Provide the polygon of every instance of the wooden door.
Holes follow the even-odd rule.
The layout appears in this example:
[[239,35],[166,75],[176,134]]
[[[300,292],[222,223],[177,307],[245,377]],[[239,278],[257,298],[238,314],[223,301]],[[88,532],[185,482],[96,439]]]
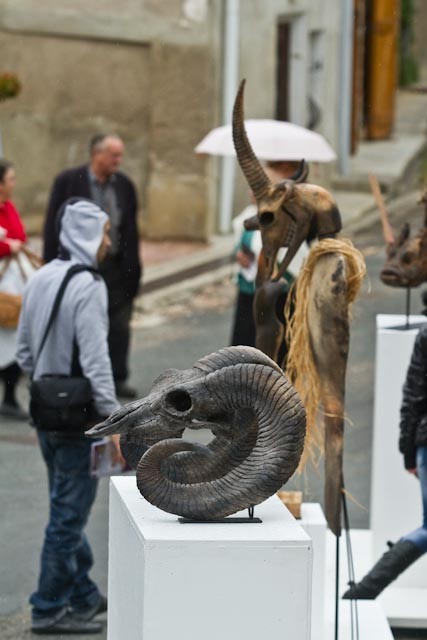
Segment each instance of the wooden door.
[[400,14],[400,0],[370,0],[368,18],[368,46],[366,62],[367,81],[366,106],[366,115],[367,135],[368,139],[382,139],[387,138],[391,135],[394,123],[396,86],[397,86],[398,45]]
[[366,18],[366,0],[354,0],[353,63],[352,90],[352,107],[351,130],[351,154],[356,153],[359,140],[362,136],[364,121],[364,115],[363,111],[364,103],[364,78],[365,56]]
[[289,118],[289,62],[290,40],[290,30],[291,28],[289,23],[284,22],[278,25],[277,44],[276,84],[276,119],[287,121]]

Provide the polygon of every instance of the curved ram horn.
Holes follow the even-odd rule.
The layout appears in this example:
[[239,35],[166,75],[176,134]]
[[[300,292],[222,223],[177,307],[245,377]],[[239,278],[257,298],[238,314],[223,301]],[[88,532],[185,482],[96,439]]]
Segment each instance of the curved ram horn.
[[304,159],[302,159],[299,167],[297,170],[289,179],[296,183],[300,183],[305,182],[308,176],[309,172],[309,167],[307,163],[306,163]]
[[234,346],[221,349],[202,358],[195,363],[192,367],[207,374],[225,367],[241,364],[256,364],[268,366],[283,374],[282,370],[273,360],[260,350],[253,347],[245,346]]
[[233,130],[233,141],[239,163],[249,185],[254,195],[256,200],[260,200],[267,195],[271,186],[271,183],[262,166],[256,157],[249,142],[244,125],[243,100],[245,80],[242,80],[236,98],[233,110],[232,128]]
[[[212,468],[210,481],[199,481],[204,475],[203,464],[193,471],[194,483],[174,481],[167,473],[167,463],[175,459],[177,466],[185,464],[185,459],[179,459],[200,450],[198,446],[181,440],[165,440],[151,447],[140,460],[137,470],[137,484],[141,493],[148,501],[165,511],[193,519],[208,520],[221,518],[261,502],[277,491],[296,470],[303,450],[305,433],[305,411],[294,388],[283,374],[271,366],[256,364],[238,364],[217,369],[203,378],[188,383],[185,388],[194,406],[205,407],[217,415],[235,416],[235,431],[247,435],[245,429],[251,431],[253,441],[251,447],[247,446],[244,459],[238,446],[225,446],[225,453]],[[216,462],[209,452],[208,456]]]

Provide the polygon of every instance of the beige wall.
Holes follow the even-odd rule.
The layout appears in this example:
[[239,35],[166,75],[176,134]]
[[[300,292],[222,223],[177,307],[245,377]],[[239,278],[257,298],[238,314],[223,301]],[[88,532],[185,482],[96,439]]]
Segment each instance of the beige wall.
[[[333,147],[337,147],[339,100],[338,96],[339,60],[337,53],[340,41],[341,0],[320,0],[316,3],[305,0],[270,0],[246,2],[242,0],[240,4],[241,15],[240,58],[240,77],[247,77],[247,83],[245,93],[245,118],[274,118],[276,102],[276,77],[278,24],[282,21],[290,21],[291,27],[300,29],[300,43],[295,48],[294,56],[299,62],[298,75],[290,83],[302,90],[303,97],[297,101],[297,107],[301,104],[302,119],[296,123],[306,126],[308,119],[307,106],[308,102],[307,95],[310,91],[310,62],[309,37],[311,32],[316,31],[323,33],[322,70],[322,83],[324,88],[322,96],[322,117],[317,130],[326,137]],[[236,174],[236,185],[234,203],[235,212],[237,215],[248,202],[248,189],[239,167]],[[332,165],[318,165],[310,169],[310,179],[327,186],[333,169]]]
[[51,183],[58,171],[88,161],[88,140],[96,131],[113,131],[124,137],[127,149],[125,167],[135,180],[143,204],[144,186],[147,176],[150,69],[148,46],[122,45],[118,47],[111,43],[43,36],[2,33],[0,40],[0,57],[3,68],[17,72],[22,82],[22,93],[15,99],[2,104],[0,120],[5,155],[15,163],[18,173],[17,202],[29,227],[36,228],[46,204]]
[[16,199],[30,231],[40,230],[51,182],[57,171],[87,161],[87,140],[98,131],[113,131],[122,136],[127,146],[124,168],[136,183],[140,200],[140,226],[150,237],[180,237],[207,239],[213,224],[213,205],[206,166],[194,155],[193,148],[211,126],[216,108],[217,77],[214,28],[217,19],[216,10],[206,0],[186,1],[97,0],[96,4],[81,0],[12,0],[0,0],[0,56],[2,69],[16,72],[22,81],[23,91],[17,98],[1,104],[0,119],[5,155],[17,165],[19,181]]
[[[425,43],[427,31],[427,2],[424,0],[415,0],[414,4],[415,8],[414,33],[414,52],[418,63],[425,68],[427,65],[427,48]],[[426,73],[424,73],[424,83],[426,79],[425,77]]]
[[[209,130],[222,123],[222,52],[224,0],[60,0],[0,0],[0,68],[17,72],[22,79],[23,91],[19,97],[0,106],[0,121],[6,154],[16,163],[19,173],[18,201],[31,228],[39,228],[53,176],[61,169],[86,161],[88,137],[99,131],[117,131],[126,141],[125,169],[137,184],[141,204],[140,227],[151,237],[176,237],[206,239],[216,230],[219,159],[196,157],[192,149]],[[322,0],[315,4],[304,0],[240,0],[240,57],[239,76],[247,78],[246,117],[274,117],[276,94],[276,42],[278,21],[284,19],[297,20],[303,18],[302,31],[307,37],[296,57],[300,62],[297,85],[304,89],[309,81],[308,33],[315,28],[325,32],[325,109],[320,130],[334,145],[337,119],[337,50],[340,0]],[[237,168],[235,208],[237,213],[247,200],[247,185]]]

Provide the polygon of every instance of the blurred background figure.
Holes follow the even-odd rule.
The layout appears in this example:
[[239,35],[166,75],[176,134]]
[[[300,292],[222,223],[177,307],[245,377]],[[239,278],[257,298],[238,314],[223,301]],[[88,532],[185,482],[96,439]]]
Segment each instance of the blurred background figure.
[[44,230],[44,258],[47,263],[58,256],[58,224],[56,220],[57,213],[62,204],[71,197],[80,197],[92,200],[109,215],[111,226],[111,248],[108,256],[100,269],[107,285],[109,297],[109,347],[117,395],[126,399],[136,398],[136,390],[127,384],[130,337],[130,323],[134,298],[138,293],[141,271],[137,223],[137,198],[135,188],[131,180],[119,170],[124,154],[124,144],[118,136],[100,134],[93,137],[89,145],[90,157],[89,164],[66,170],[59,174],[54,180],[48,206]]
[[[233,232],[235,237],[236,259],[238,266],[237,286],[238,290],[232,332],[231,345],[238,345],[255,346],[256,332],[253,310],[253,306],[255,294],[255,282],[257,273],[258,261],[262,246],[260,230],[248,231],[244,228],[244,221],[257,214],[257,207],[252,193],[250,191],[250,203],[233,221]],[[307,252],[307,247],[303,244],[285,275],[285,281],[283,285],[283,294],[279,296],[276,311],[280,321],[284,324],[284,306],[289,288],[298,273],[303,260]],[[274,184],[291,177],[297,172],[300,165],[300,161],[266,161],[265,171],[269,178]],[[279,261],[283,256],[283,252],[278,257]]]
[[[25,282],[17,263],[13,258],[19,254],[27,239],[25,230],[18,211],[11,200],[15,186],[15,170],[12,164],[6,160],[0,160],[0,290],[11,294],[18,295],[22,294]],[[4,383],[4,393],[2,402],[0,406],[0,415],[20,420],[28,419],[28,415],[19,404],[16,395],[16,388],[21,374],[21,370],[15,360],[16,340],[16,329],[0,327],[0,374]]]

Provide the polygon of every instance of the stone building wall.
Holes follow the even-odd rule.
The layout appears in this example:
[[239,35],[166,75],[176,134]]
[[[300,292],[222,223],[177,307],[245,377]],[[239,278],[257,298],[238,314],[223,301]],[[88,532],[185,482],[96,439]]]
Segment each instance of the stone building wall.
[[[0,0],[0,69],[17,72],[24,88],[20,96],[0,105],[0,127],[6,156],[16,163],[19,180],[16,198],[30,230],[39,232],[53,176],[60,170],[87,161],[87,140],[98,131],[113,131],[122,136],[126,144],[125,169],[134,180],[139,193],[141,230],[149,237],[207,239],[217,229],[218,177],[219,159],[197,157],[192,149],[210,129],[221,124],[223,45],[225,0],[66,0]],[[324,77],[323,118],[319,130],[335,143],[338,102],[337,95],[337,51],[339,27],[339,0],[324,0],[318,3],[296,0],[240,0],[239,76],[247,78],[247,117],[274,117],[276,97],[277,27],[280,20],[290,20],[299,38],[294,51],[294,109],[296,120],[303,125],[306,120],[306,95],[310,82],[310,34],[317,30],[323,34],[322,64]],[[237,169],[235,209],[239,210],[247,199],[247,186]]]
[[1,104],[0,121],[5,155],[16,163],[19,181],[16,198],[30,230],[39,232],[53,176],[64,168],[87,162],[87,142],[95,132],[112,131],[122,136],[126,144],[124,168],[134,180],[140,196],[140,227],[151,237],[182,237],[207,239],[213,225],[206,169],[193,152],[193,148],[215,120],[218,58],[215,51],[216,4],[202,0],[182,1],[99,0],[95,3],[78,0],[0,0],[0,57],[2,69],[16,72],[22,81],[23,91],[17,98]]

